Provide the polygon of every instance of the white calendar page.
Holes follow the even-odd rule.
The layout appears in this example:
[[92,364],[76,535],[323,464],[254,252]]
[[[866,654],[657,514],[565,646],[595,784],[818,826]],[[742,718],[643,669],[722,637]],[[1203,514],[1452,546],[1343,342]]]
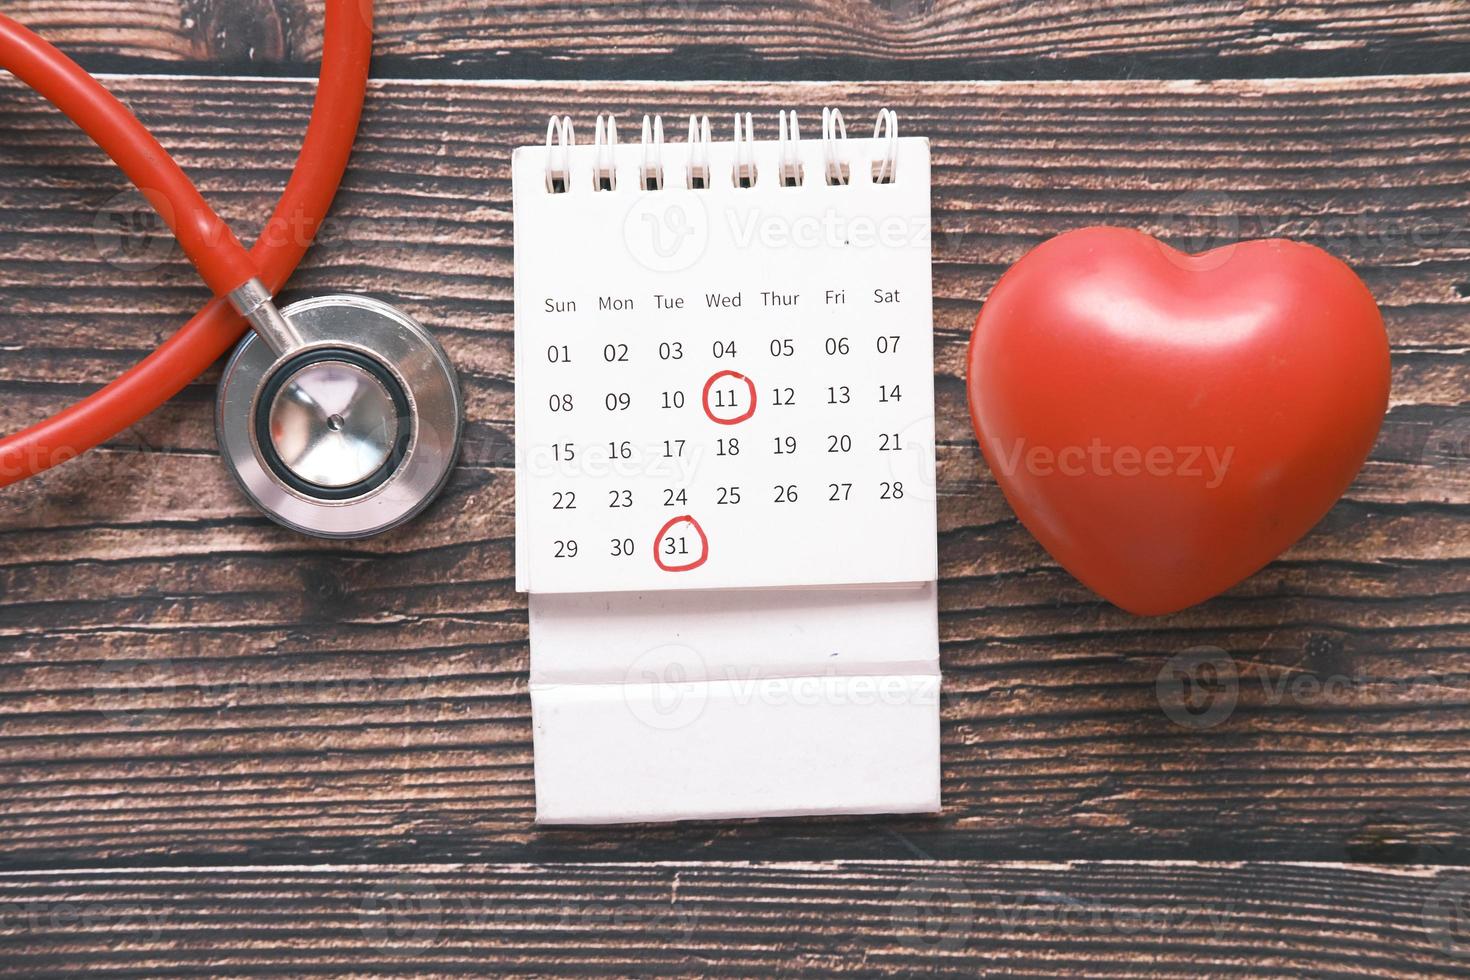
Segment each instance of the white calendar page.
[[593,190],[594,146],[572,148],[567,192],[547,191],[545,147],[520,147],[513,156],[515,277],[517,588],[544,593],[844,585],[925,582],[937,578],[928,140],[902,138],[893,183],[874,184],[870,168],[882,146],[876,140],[845,140],[853,182],[831,187],[824,182],[820,140],[802,142],[803,185],[779,186],[776,142],[755,142],[756,186],[733,187],[734,145],[722,141],[710,145],[711,188],[685,189],[686,143],[664,146],[665,188],[639,189],[642,149],[634,142],[616,148],[617,187]]

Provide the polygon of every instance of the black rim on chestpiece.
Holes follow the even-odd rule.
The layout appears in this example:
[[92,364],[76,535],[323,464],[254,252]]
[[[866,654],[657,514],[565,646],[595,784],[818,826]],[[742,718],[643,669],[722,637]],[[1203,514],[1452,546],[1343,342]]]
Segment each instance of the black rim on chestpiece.
[[[300,493],[317,499],[330,500],[346,500],[365,495],[383,484],[396,472],[407,452],[411,439],[413,426],[408,399],[399,380],[379,362],[359,352],[343,348],[318,348],[297,355],[280,364],[262,389],[256,403],[254,422],[255,437],[262,460],[280,481]],[[325,487],[302,479],[291,471],[279,457],[270,433],[269,416],[276,397],[283,385],[302,368],[326,361],[344,362],[366,371],[382,384],[392,400],[398,424],[394,445],[383,464],[367,478],[345,487]]]

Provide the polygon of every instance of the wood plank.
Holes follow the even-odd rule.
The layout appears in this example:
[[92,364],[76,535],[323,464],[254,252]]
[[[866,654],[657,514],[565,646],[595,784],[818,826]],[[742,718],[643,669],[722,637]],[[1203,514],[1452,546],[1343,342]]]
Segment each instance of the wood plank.
[[[633,0],[595,0],[574,4],[528,0],[469,5],[448,0],[381,0],[376,6],[379,76],[594,78],[1007,78],[1293,76],[1408,73],[1463,70],[1469,65],[1470,11],[1457,0],[1336,0],[1307,4],[1284,0],[1048,0],[803,0],[781,5],[743,0],[640,2]],[[319,56],[323,5],[281,0],[18,0],[9,11],[96,69],[238,71],[251,68],[299,72]]]
[[[468,448],[443,501],[415,525],[374,541],[323,545],[274,528],[248,508],[214,459],[209,378],[101,451],[0,496],[0,863],[73,867],[104,861],[475,859],[634,854],[651,858],[762,855],[790,857],[1031,854],[1236,857],[1264,853],[1313,859],[1465,860],[1470,817],[1470,466],[1470,229],[1470,77],[1337,82],[744,85],[377,83],[334,223],[293,284],[293,291],[371,291],[401,304],[436,329],[462,373],[469,407]],[[902,106],[904,130],[933,138],[940,465],[945,813],[938,819],[800,821],[587,831],[534,828],[523,599],[512,591],[511,229],[507,147],[539,137],[547,112],[727,110],[790,103],[802,108]],[[1395,356],[1393,410],[1369,466],[1320,527],[1268,569],[1218,600],[1170,617],[1139,621],[1107,606],[1064,575],[1014,520],[968,435],[961,376],[968,327],[1000,271],[1047,235],[1103,219],[1139,226],[1197,246],[1239,235],[1290,233],[1322,244],[1357,266],[1383,302]],[[11,84],[0,100],[0,423],[9,429],[90,389],[179,324],[204,293],[177,255],[139,233],[119,175],[60,117]],[[117,86],[242,232],[261,220],[289,167],[309,107],[310,85],[298,81],[137,78]],[[1237,667],[1234,713],[1207,731],[1174,722],[1161,708],[1156,681],[1175,655],[1202,644],[1229,652]]]
[[832,976],[1193,977],[1206,976],[1463,977],[1470,946],[1457,906],[1470,896],[1470,876],[1453,869],[1387,869],[1355,865],[1131,863],[987,863],[910,861],[874,863],[485,865],[123,871],[100,874],[0,874],[0,933],[7,945],[0,976],[381,976]]

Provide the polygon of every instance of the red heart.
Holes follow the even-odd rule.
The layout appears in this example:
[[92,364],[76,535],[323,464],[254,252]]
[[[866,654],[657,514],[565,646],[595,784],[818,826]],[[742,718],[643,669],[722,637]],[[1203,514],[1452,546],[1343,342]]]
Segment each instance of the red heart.
[[1390,379],[1388,343],[1380,312],[1368,289],[1346,265],[1316,247],[1283,240],[1250,241],[1190,256],[1131,229],[1091,228],[1064,234],[1037,247],[1002,276],[980,313],[970,343],[968,381],[971,416],[985,457],[1020,520],[1062,566],[1099,594],[1131,613],[1149,615],[1175,611],[1215,595],[1255,572],[1308,531],[1345,491],[1368,455],[1386,410]]

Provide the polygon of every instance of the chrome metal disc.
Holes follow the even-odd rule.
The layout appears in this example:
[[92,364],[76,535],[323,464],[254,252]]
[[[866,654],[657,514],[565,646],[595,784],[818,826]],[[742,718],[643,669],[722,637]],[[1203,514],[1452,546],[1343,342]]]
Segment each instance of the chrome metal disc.
[[337,490],[364,482],[380,471],[392,455],[401,421],[390,389],[370,370],[325,351],[318,358],[292,369],[268,403],[260,406],[266,410],[267,437],[281,465],[306,484]]
[[386,304],[360,296],[334,295],[303,300],[280,311],[302,337],[303,344],[279,358],[253,331],[242,341],[228,362],[218,390],[216,424],[223,459],[247,495],[271,518],[302,533],[329,538],[360,538],[392,528],[418,514],[442,489],[457,455],[463,407],[454,371],[442,349],[416,321]]

